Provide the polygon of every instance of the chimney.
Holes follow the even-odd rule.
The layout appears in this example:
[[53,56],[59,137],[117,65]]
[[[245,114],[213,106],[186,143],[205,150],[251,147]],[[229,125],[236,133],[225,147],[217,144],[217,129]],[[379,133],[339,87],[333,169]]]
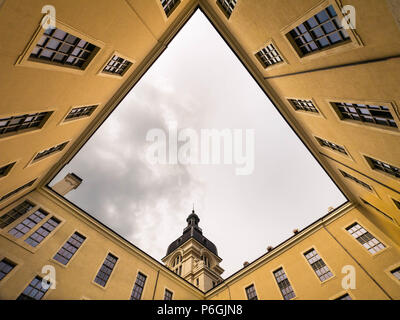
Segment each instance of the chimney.
[[273,247],[272,246],[268,246],[267,249],[268,253],[269,252],[273,250]]
[[247,261],[243,263],[243,267],[247,267],[249,265],[249,261],[248,263]]
[[295,235],[299,233],[299,230],[298,229],[294,229],[293,232]]
[[61,195],[64,196],[70,192],[71,191],[78,188],[82,182],[83,180],[79,177],[73,173],[68,173],[64,178],[64,179],[56,183],[52,188],[55,191]]

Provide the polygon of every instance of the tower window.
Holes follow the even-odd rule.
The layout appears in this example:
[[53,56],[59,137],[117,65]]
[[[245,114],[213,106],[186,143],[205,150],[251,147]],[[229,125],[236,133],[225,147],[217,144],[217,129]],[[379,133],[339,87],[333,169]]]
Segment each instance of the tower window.
[[237,3],[237,0],[217,0],[217,3],[228,19],[229,19],[234,10]]
[[322,258],[319,255],[315,249],[311,249],[311,250],[305,253],[304,255],[311,266],[319,278],[321,282],[322,282],[332,277],[333,275],[332,273],[326,265]]
[[274,276],[278,285],[282,295],[285,300],[289,300],[295,298],[295,294],[293,289],[282,267],[274,272]]
[[30,283],[27,287],[20,295],[17,299],[18,300],[41,300],[48,290],[50,286],[49,282],[44,288],[42,283],[43,279],[41,277],[37,276],[36,276]]
[[165,13],[167,17],[169,17],[175,9],[180,3],[182,1],[178,0],[160,0],[163,7]]
[[97,107],[97,105],[93,105],[95,106],[88,106],[73,108],[66,117],[64,121],[73,120],[73,119],[89,117],[94,111]]
[[303,100],[293,99],[289,99],[289,101],[293,108],[297,111],[302,111],[314,113],[319,113],[319,111],[311,100]]
[[133,290],[131,296],[131,300],[141,300],[141,298],[144,288],[147,277],[141,273],[139,271]]
[[374,105],[360,104],[350,103],[336,102],[332,104],[338,112],[342,120],[352,120],[365,123],[369,123],[384,126],[397,128],[398,127],[391,113],[389,108],[385,106]]
[[15,227],[9,231],[9,234],[12,235],[17,238],[20,238],[28,232],[35,226],[43,220],[48,214],[42,210],[38,210],[25,219]]
[[86,239],[85,237],[80,234],[76,232],[67,240],[67,241],[54,257],[53,259],[54,259],[63,264],[66,265],[74,255]]
[[339,152],[343,154],[348,155],[344,147],[336,144],[327,140],[320,138],[316,137],[316,139],[321,146],[327,148],[331,149],[331,150]]
[[397,268],[391,271],[391,274],[396,278],[399,280],[400,280],[400,267]]
[[96,276],[94,281],[98,284],[104,287],[108,281],[114,268],[118,258],[109,253],[104,262],[97,275]]
[[33,161],[37,161],[47,156],[49,156],[55,153],[60,152],[63,150],[68,143],[69,142],[65,142],[38,153],[33,160]]
[[172,300],[173,294],[172,292],[166,289],[165,290],[164,300]]
[[116,55],[114,55],[110,60],[103,70],[104,73],[114,74],[116,75],[123,76],[132,64],[131,62]]
[[19,187],[11,192],[1,197],[0,198],[0,202],[14,195],[27,188],[31,186],[35,183],[36,179],[35,179],[24,185]]
[[98,47],[88,42],[70,34],[57,28],[54,29],[48,28],[38,42],[30,55],[30,59],[35,61],[78,68],[83,70],[98,51]]
[[396,178],[400,178],[400,168],[394,166],[390,164],[368,157],[366,157],[366,159],[373,169],[380,171],[381,171],[390,175],[391,175]]
[[303,56],[310,54],[314,52],[326,49],[338,44],[350,41],[350,37],[342,25],[333,6],[331,5],[326,8],[293,29],[286,35],[292,40],[292,44],[298,49],[300,54]]
[[351,296],[349,294],[345,294],[340,297],[334,300],[352,300]]
[[14,116],[0,119],[0,138],[2,137],[20,133],[35,129],[39,129],[43,126],[50,116],[52,112],[40,112],[42,113],[27,114],[18,116]]
[[0,281],[9,273],[15,268],[16,264],[7,259],[2,259],[0,262]]
[[15,164],[15,162],[13,163],[11,163],[0,168],[0,178],[7,176],[8,174],[11,170]]
[[372,254],[374,254],[384,249],[385,247],[384,245],[371,234],[366,230],[359,224],[355,223],[345,229],[362,245]]
[[6,227],[12,223],[32,209],[33,209],[35,205],[27,201],[24,201],[24,202],[17,206],[0,217],[0,229],[2,229]]
[[260,61],[264,68],[268,68],[270,66],[281,63],[284,61],[275,46],[271,43],[264,48],[258,52],[256,54],[257,59]]
[[369,185],[353,176],[341,170],[339,170],[343,176],[347,179],[351,180],[362,186],[372,192],[373,190],[373,188]]
[[255,288],[255,286],[253,285],[251,285],[245,289],[246,291],[247,299],[250,300],[258,300],[257,294]]

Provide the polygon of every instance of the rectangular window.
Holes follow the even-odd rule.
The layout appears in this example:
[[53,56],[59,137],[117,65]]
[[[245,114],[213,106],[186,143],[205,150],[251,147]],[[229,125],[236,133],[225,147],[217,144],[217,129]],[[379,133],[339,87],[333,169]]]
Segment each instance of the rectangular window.
[[164,300],[172,300],[173,294],[172,292],[166,289],[165,290]]
[[334,276],[332,273],[326,265],[322,258],[319,255],[315,249],[312,249],[307,252],[304,255],[311,266],[319,278],[321,282],[322,282]]
[[7,259],[4,259],[0,261],[0,281],[15,268],[16,264]]
[[180,1],[181,0],[160,0],[167,17],[169,17],[178,5],[179,5]]
[[229,19],[234,10],[237,3],[237,0],[217,0],[217,3],[224,13],[228,19]]
[[141,273],[139,272],[135,283],[132,292],[131,296],[131,300],[140,300],[142,295],[142,294],[145,284],[147,277]]
[[400,267],[396,268],[396,269],[391,271],[392,275],[399,280],[400,280]]
[[6,213],[0,217],[0,229],[2,229],[6,227],[18,219],[29,211],[35,207],[35,205],[27,201],[25,201],[19,205]]
[[344,177],[347,179],[351,180],[362,186],[372,192],[373,190],[373,188],[369,185],[353,176],[341,170],[339,170],[343,176]]
[[39,244],[60,224],[59,220],[53,217],[47,221],[37,230],[29,237],[25,240],[26,243],[34,247],[35,247]]
[[38,276],[36,276],[30,283],[27,287],[20,295],[17,299],[18,300],[41,300],[48,290],[50,286],[50,282],[44,287],[43,288],[42,282],[42,278]]
[[80,234],[76,232],[67,240],[67,241],[63,246],[57,253],[53,258],[55,260],[65,265],[67,265],[70,260],[80,247],[86,239],[85,237]]
[[400,178],[400,170],[399,168],[387,163],[368,157],[366,157],[366,159],[373,169],[384,172],[391,175],[396,178]]
[[0,167],[0,178],[7,176],[9,172],[10,172],[12,168],[15,164],[15,163],[16,162],[12,163],[6,165],[2,167]]
[[280,54],[273,44],[271,43],[264,48],[255,54],[257,58],[263,66],[264,68],[268,68],[270,66],[281,63],[284,61],[281,56]]
[[257,294],[254,286],[255,285],[251,285],[245,289],[246,291],[247,299],[250,300],[258,300]]
[[38,210],[25,219],[15,227],[9,231],[9,235],[10,234],[17,238],[20,238],[28,232],[35,226],[43,220],[48,214],[42,210]]
[[287,36],[292,40],[292,44],[297,47],[299,53],[303,56],[322,50],[327,49],[335,45],[351,41],[347,32],[342,25],[333,6],[331,4],[330,6],[321,11],[289,32]]
[[98,284],[104,287],[106,284],[113,270],[118,259],[118,258],[112,255],[113,254],[108,254],[102,266],[98,272],[94,281]]
[[94,106],[88,106],[73,108],[66,117],[64,121],[73,120],[73,119],[89,117],[94,111],[97,107],[97,105],[92,105]]
[[392,199],[397,208],[400,210],[400,201],[398,201],[394,199]]
[[376,207],[371,204],[367,201],[362,198],[360,198],[363,203],[371,207],[377,211],[381,214],[386,218],[392,221],[393,223],[393,218],[388,215]]
[[38,153],[33,160],[33,161],[37,161],[45,157],[53,154],[59,152],[61,152],[65,147],[68,143],[69,142],[65,142],[63,143],[58,145],[43,151]]
[[131,62],[116,55],[114,55],[110,60],[103,70],[102,72],[112,74],[123,76],[132,64]]
[[348,294],[346,294],[342,296],[334,300],[352,300],[351,296]]
[[343,120],[353,120],[365,123],[370,123],[384,126],[397,128],[398,127],[391,113],[389,108],[385,106],[350,103],[334,102],[333,105]]
[[374,254],[380,251],[386,247],[371,234],[363,228],[360,224],[356,223],[352,225],[345,229],[361,244],[372,254]]
[[50,116],[52,112],[42,112],[40,113],[28,114],[3,118],[0,119],[0,138],[2,137],[20,133],[30,130],[35,129],[39,129],[43,126]]
[[344,147],[336,144],[324,139],[316,137],[316,139],[321,146],[327,148],[331,149],[331,150],[339,152],[343,154],[348,155]]
[[274,276],[276,280],[283,297],[285,300],[289,300],[295,298],[295,294],[293,289],[287,277],[283,268],[281,268],[274,272]]
[[77,68],[84,70],[88,64],[97,52],[99,48],[92,44],[68,33],[57,28],[54,29],[48,28],[38,42],[30,55],[30,60],[46,63]]
[[7,199],[25,189],[31,186],[35,183],[36,179],[35,179],[24,185],[3,196],[1,197],[0,198],[0,202]]
[[314,113],[319,113],[319,111],[311,100],[303,100],[293,99],[289,99],[289,101],[293,108],[297,111],[302,111]]

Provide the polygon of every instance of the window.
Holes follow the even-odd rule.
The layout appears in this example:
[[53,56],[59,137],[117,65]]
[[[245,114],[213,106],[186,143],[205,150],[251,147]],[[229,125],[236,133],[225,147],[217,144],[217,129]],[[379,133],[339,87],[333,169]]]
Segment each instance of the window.
[[378,125],[397,128],[398,127],[388,107],[384,106],[351,103],[335,102],[334,101],[333,105],[338,112],[342,120],[353,120],[365,123],[370,123]]
[[196,285],[199,286],[199,278],[197,278],[196,281]]
[[0,217],[0,229],[2,229],[6,227],[12,223],[32,209],[33,209],[35,205],[27,201],[24,201],[24,202],[17,206]]
[[103,263],[102,267],[101,267],[96,276],[94,281],[98,284],[104,287],[106,284],[113,270],[118,259],[118,258],[112,255],[113,254],[108,254],[108,255]]
[[123,76],[132,64],[131,62],[116,55],[114,55],[110,60],[108,63],[104,68],[102,72],[105,73],[113,74],[121,76]]
[[4,259],[0,261],[0,281],[4,278],[5,278],[6,275],[12,271],[12,270],[16,265],[16,264],[7,259]]
[[362,186],[372,192],[373,192],[373,188],[369,185],[353,176],[341,170],[339,170],[343,176],[347,179],[351,180]]
[[38,210],[25,219],[15,227],[9,231],[9,235],[10,234],[17,238],[20,238],[28,232],[35,226],[43,220],[48,214],[42,210]]
[[85,237],[80,234],[76,232],[67,240],[67,241],[63,246],[57,253],[53,258],[55,260],[65,265],[67,265],[70,260],[72,257],[77,251],[86,239]]
[[319,278],[321,282],[322,282],[332,277],[333,277],[333,275],[331,271],[330,271],[328,267],[316,251],[315,249],[312,249],[307,252],[304,255],[315,272]]
[[97,105],[93,105],[95,106],[88,106],[73,108],[66,117],[64,121],[73,120],[73,119],[89,117],[94,111],[97,107]]
[[348,294],[346,294],[342,296],[334,300],[352,300],[351,296]]
[[217,3],[224,13],[228,19],[229,19],[237,3],[237,0],[217,0]]
[[140,300],[142,295],[142,294],[145,284],[147,277],[141,273],[139,271],[131,296],[131,300]]
[[333,6],[331,5],[326,8],[293,29],[287,35],[289,39],[291,39],[292,44],[297,48],[300,55],[303,56],[310,54],[314,52],[329,48],[335,45],[351,41],[347,31],[343,28],[340,20]]
[[181,0],[160,0],[167,17],[169,17],[177,6],[179,5],[180,1]]
[[289,99],[289,101],[293,108],[297,111],[302,111],[314,113],[319,113],[319,111],[311,100],[303,100],[293,99]]
[[371,204],[367,201],[361,198],[360,198],[363,203],[371,207],[380,213],[385,217],[393,222],[394,222],[392,217],[391,217],[376,207]]
[[324,139],[316,137],[316,139],[321,146],[327,148],[331,149],[331,150],[339,152],[343,154],[348,155],[344,147],[336,144]]
[[204,265],[210,268],[210,259],[207,257],[209,256],[203,255],[201,256],[201,260],[205,261],[204,262]]
[[68,143],[69,142],[65,142],[63,143],[58,145],[43,151],[38,153],[33,160],[33,161],[37,161],[45,157],[53,154],[57,152],[61,152],[65,147]]
[[400,210],[400,201],[398,201],[394,199],[392,199],[397,208]]
[[30,60],[47,63],[78,68],[83,70],[98,51],[98,48],[94,45],[57,28],[53,29],[49,28],[44,33],[33,50],[30,55]]
[[37,230],[29,237],[25,240],[26,243],[34,247],[35,247],[39,244],[59,225],[60,221],[53,217],[47,221]]
[[2,137],[24,132],[29,130],[41,128],[48,119],[52,112],[40,112],[42,113],[27,114],[18,116],[14,116],[0,119],[0,138]]
[[396,278],[399,280],[400,280],[400,267],[396,268],[396,269],[391,271],[391,274]]
[[258,300],[257,294],[255,289],[254,285],[251,285],[245,289],[246,291],[246,293],[248,300]]
[[373,169],[384,172],[393,176],[397,178],[400,178],[400,170],[399,168],[384,162],[368,157],[366,157],[367,160]]
[[24,185],[3,196],[1,197],[0,198],[0,202],[7,199],[8,198],[14,195],[27,188],[31,186],[35,183],[36,179],[35,179]]
[[9,172],[10,172],[12,168],[15,164],[15,161],[14,163],[11,163],[2,167],[0,167],[0,178],[7,176]]
[[257,58],[263,66],[264,68],[268,68],[268,67],[273,65],[278,64],[284,61],[280,54],[274,45],[274,44],[271,43],[255,54]]
[[43,279],[37,275],[30,283],[27,287],[20,295],[17,299],[18,300],[41,300],[46,293],[50,287],[49,281],[45,287],[43,287]]
[[357,222],[345,229],[360,243],[372,254],[374,254],[380,251],[386,247],[371,234],[367,231],[360,225]]
[[173,294],[172,292],[166,289],[165,290],[164,300],[172,300]]
[[292,287],[287,277],[283,268],[281,268],[274,272],[274,276],[276,280],[283,297],[285,300],[289,300],[295,297],[296,296]]

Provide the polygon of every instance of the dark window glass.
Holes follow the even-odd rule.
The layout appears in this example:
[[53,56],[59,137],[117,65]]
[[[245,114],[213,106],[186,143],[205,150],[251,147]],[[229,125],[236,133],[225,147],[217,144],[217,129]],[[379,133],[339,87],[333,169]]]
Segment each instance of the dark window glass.
[[341,170],[339,170],[343,176],[347,179],[351,180],[362,186],[370,191],[373,191],[373,188],[371,186],[364,182],[349,174]]
[[166,289],[165,291],[164,300],[172,300],[173,293],[170,291]]
[[37,230],[29,237],[25,240],[25,242],[34,247],[35,247],[43,241],[59,224],[60,222],[59,220],[53,217],[47,221]]
[[28,232],[35,226],[43,220],[48,214],[42,210],[38,210],[25,219],[15,227],[9,231],[9,235],[10,234],[17,238],[20,238]]
[[16,264],[7,259],[4,259],[0,261],[0,281],[9,273],[10,273],[12,269],[16,266]]
[[100,285],[104,287],[106,284],[113,270],[118,259],[118,258],[112,255],[113,254],[108,254],[102,266],[98,272],[94,281]]
[[66,117],[64,121],[72,120],[72,119],[88,117],[92,114],[97,107],[96,105],[92,106],[79,107],[72,109]]
[[81,69],[85,69],[90,59],[95,55],[98,50],[96,46],[79,38],[69,34],[59,29],[50,29],[45,32],[30,55],[30,59],[41,62],[74,67]]
[[8,174],[12,168],[15,164],[15,163],[16,162],[12,163],[6,165],[2,167],[0,167],[0,178],[8,175]]
[[43,288],[42,278],[38,276],[36,276],[27,287],[20,295],[17,299],[18,300],[41,300],[48,290],[50,286],[50,283],[46,283],[48,284],[44,287]]
[[274,272],[274,276],[276,280],[283,297],[285,300],[289,300],[295,298],[295,294],[293,289],[287,277],[283,268],[281,268]]
[[35,205],[27,201],[25,201],[19,205],[6,213],[0,217],[0,229],[2,229],[6,227],[12,223],[32,209]]
[[116,55],[114,55],[108,63],[103,70],[104,73],[116,74],[117,75],[122,76],[128,69],[132,64],[131,62]]
[[49,117],[52,112],[40,112],[42,113],[28,114],[18,116],[14,116],[0,119],[0,138],[7,135],[19,133],[31,129],[35,128],[37,129],[43,126]]
[[324,139],[318,138],[316,138],[319,143],[321,146],[326,147],[332,150],[337,151],[346,155],[347,155],[347,153],[344,147],[336,144]]
[[339,43],[350,41],[350,37],[342,25],[332,5],[331,5],[315,15],[289,32],[287,36],[291,37],[303,56],[329,47]]
[[313,249],[304,254],[307,260],[319,278],[322,282],[332,277],[333,275],[323,260],[316,251],[317,250]]
[[254,285],[252,285],[246,288],[246,293],[248,300],[258,300],[257,294],[255,289]]
[[400,267],[396,268],[396,269],[391,271],[392,274],[399,280],[400,280]]
[[69,262],[72,257],[77,251],[85,240],[86,238],[78,233],[76,231],[67,241],[54,257],[53,259],[54,259],[65,265]]
[[283,60],[280,54],[273,44],[270,44],[255,54],[258,59],[262,64],[264,68],[268,68],[269,66],[283,62]]
[[386,247],[371,234],[366,230],[359,224],[355,223],[352,225],[345,229],[360,243],[372,254],[374,254],[380,251]]
[[62,151],[68,143],[69,142],[65,142],[63,143],[58,145],[43,151],[37,154],[33,160],[34,161],[36,161],[42,158],[52,154],[58,152]]
[[132,291],[131,298],[131,300],[140,300],[142,295],[142,294],[145,284],[147,277],[141,273],[138,274],[138,275]]
[[316,107],[312,101],[310,100],[303,100],[293,99],[289,99],[289,101],[293,107],[296,111],[298,110],[315,113],[319,113]]
[[352,299],[349,294],[346,294],[342,296],[334,300],[352,300]]
[[394,199],[392,199],[398,209],[400,209],[400,201],[398,201]]
[[218,0],[218,3],[223,11],[227,17],[229,19],[237,3],[237,0]]
[[177,7],[180,2],[180,0],[160,0],[167,17],[168,17],[172,14],[173,10]]
[[371,165],[373,169],[387,173],[395,177],[396,178],[400,178],[400,168],[394,166],[390,164],[368,157],[366,157],[367,160]]
[[27,188],[31,186],[35,183],[36,179],[35,179],[24,185],[16,189],[5,195],[1,197],[0,198],[0,202],[7,199],[8,198],[14,195]]

